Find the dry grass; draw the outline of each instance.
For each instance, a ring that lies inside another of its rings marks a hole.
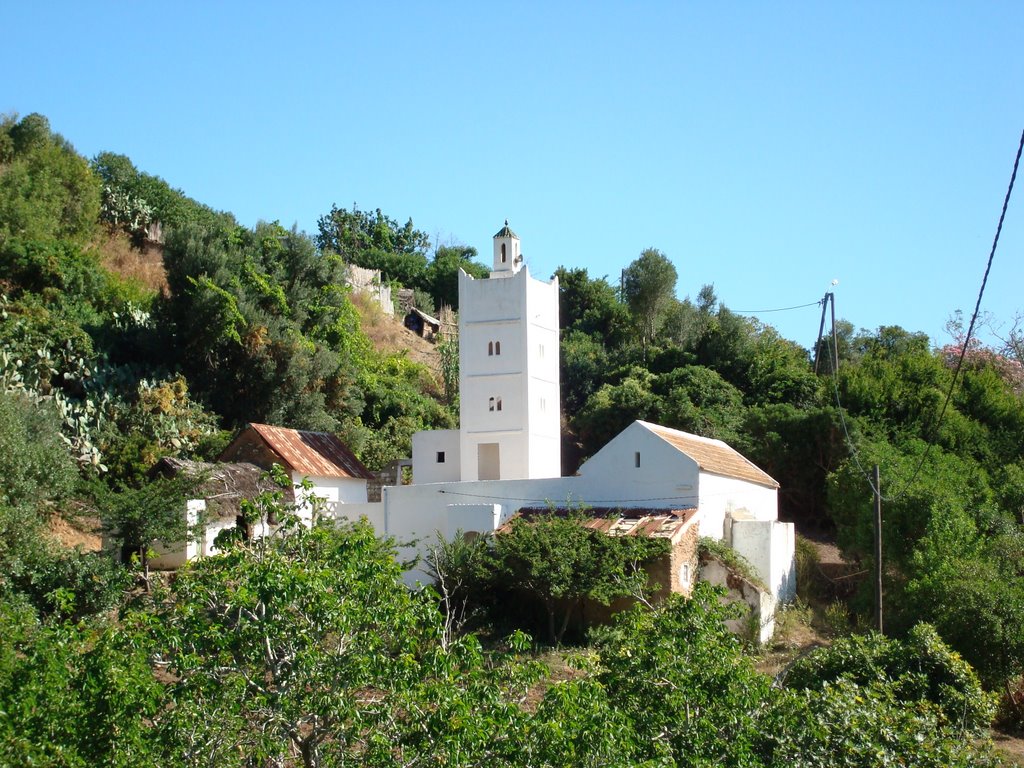
[[[158,246],[149,246],[140,251],[133,246],[129,237],[121,231],[111,231],[104,228],[93,243],[93,247],[100,253],[102,266],[126,279],[135,281],[155,292],[164,292],[167,287],[166,275],[163,263],[162,248]]]
[[[386,315],[375,301],[366,295],[353,293],[351,299],[360,316],[362,328],[376,349],[381,352],[392,354],[406,353],[410,360],[423,364],[436,375],[439,370],[439,356],[433,343],[424,339],[404,326],[401,317]]]
[[[68,520],[55,514],[49,520],[48,525],[49,533],[63,546],[69,548],[81,547],[84,551],[99,552],[102,547],[102,539],[100,533],[100,523],[98,519],[84,517],[72,520]]]
[[[1020,768],[1024,768],[1024,734],[1018,733],[1011,734],[993,730],[992,738],[996,751],[1005,762],[1007,766]]]

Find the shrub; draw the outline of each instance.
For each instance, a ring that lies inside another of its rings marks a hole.
[[[831,647],[819,650],[797,661],[790,669],[786,681],[787,687],[819,691],[838,681],[847,681],[863,686],[888,685],[895,700],[910,705],[925,702],[935,705],[938,724],[959,728],[977,734],[989,725],[995,713],[995,698],[984,690],[974,669],[943,642],[934,628],[926,624],[917,624],[903,642],[875,634],[850,636],[836,641]]]

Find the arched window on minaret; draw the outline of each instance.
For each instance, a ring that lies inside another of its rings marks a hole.
[[[500,355],[501,353],[500,341],[496,341],[495,344],[495,355]]]
[[[496,410],[501,412],[502,408],[502,402],[501,397],[497,397],[496,400]]]
[[[494,343],[492,342],[488,342],[488,356],[493,356],[494,352]]]
[[[492,412],[495,411],[495,407],[496,401],[495,397],[490,397],[488,403],[488,410]]]
[[[501,247],[501,262],[504,263],[507,261],[506,244],[502,242]]]

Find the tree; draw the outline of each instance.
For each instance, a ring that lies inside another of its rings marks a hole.
[[[169,236],[165,251],[171,295],[158,307],[162,324],[179,365],[188,372],[195,393],[232,426],[256,420],[312,429],[336,429],[342,418],[362,405],[354,384],[361,355],[369,348],[342,284],[344,266],[336,257],[319,257],[308,238],[274,224],[260,224],[253,230],[236,230],[230,238],[219,232],[183,226]]]
[[[713,370],[699,366],[683,366],[656,378],[652,386],[652,391],[663,399],[659,422],[671,427],[734,444],[738,442],[740,428],[744,418],[744,411],[741,393]]]
[[[674,297],[677,278],[676,269],[666,256],[656,249],[650,248],[645,250],[624,270],[622,291],[624,301],[628,306],[639,331],[645,348],[655,336],[661,319]]]
[[[608,605],[612,599],[642,592],[646,587],[647,578],[641,567],[644,562],[665,550],[665,541],[633,537],[612,537],[584,525],[585,518],[577,513],[566,515],[551,513],[513,519],[507,530],[495,536],[494,553],[497,576],[514,590],[530,595],[542,604],[546,613],[549,640],[556,645],[561,644],[574,613],[587,598]]]
[[[477,251],[471,246],[438,246],[426,273],[423,282],[423,287],[430,292],[436,309],[446,305],[457,311],[458,307],[458,278],[460,270],[464,271],[474,278],[488,277],[489,269],[476,261]],[[416,287],[415,283],[410,287]]]
[[[689,766],[753,766],[770,764],[764,759],[766,735],[771,732],[770,706],[773,696],[769,678],[756,672],[738,639],[725,628],[724,621],[734,616],[733,607],[722,605],[720,590],[698,581],[690,598],[673,595],[653,612],[638,605],[621,617],[615,626],[600,635],[598,641],[602,670],[596,677],[607,692],[612,708],[626,716],[642,755],[651,764]]]
[[[216,211],[186,196],[181,190],[173,188],[162,178],[138,170],[127,156],[109,152],[100,152],[91,162],[91,167],[103,182],[103,201],[101,216],[108,225],[121,228],[132,236],[138,246],[147,235],[149,224],[159,221],[165,231],[188,225],[228,231],[238,225],[231,214]]]
[[[426,254],[430,238],[423,232],[415,229],[410,218],[403,227],[377,208],[373,213],[362,211],[354,204],[351,211],[332,205],[331,211],[319,219],[316,244],[320,251],[338,254],[347,263],[371,269],[381,269],[386,280],[395,280],[409,287],[420,286],[427,264]]]
[[[933,627],[927,624],[917,624],[903,640],[892,639],[875,633],[839,638],[829,648],[821,648],[797,660],[786,672],[785,683],[789,688],[820,690],[842,679],[864,686],[881,683],[889,687],[896,701],[908,707],[925,702],[936,705],[941,726],[960,729],[976,736],[982,734],[995,715],[995,697],[985,692],[975,670],[946,644]]]
[[[126,562],[136,558],[143,572],[147,590],[149,586],[148,551],[158,541],[167,546],[185,543],[193,532],[188,530],[186,516],[186,501],[192,498],[203,477],[188,477],[183,473],[174,478],[156,478],[138,488],[121,485],[116,491],[103,482],[94,482],[91,488],[105,529],[119,546],[122,558]]]
[[[586,269],[560,267],[554,272],[559,282],[559,320],[563,338],[574,332],[589,335],[607,348],[614,348],[623,342],[628,335],[629,315],[627,308],[618,299],[615,288],[608,283],[606,277],[590,279]]]
[[[51,131],[49,122],[44,116],[34,113],[18,121],[16,117],[3,118],[0,122],[0,243],[12,236],[26,240],[45,239],[67,239],[79,244],[86,243],[96,228],[100,206],[100,183],[85,161],[63,137]]]
[[[663,408],[663,400],[651,390],[653,377],[642,369],[634,369],[617,385],[605,384],[588,399],[583,409],[576,415],[574,422],[586,455],[592,455],[636,419],[656,421]]]
[[[364,523],[334,529],[319,525],[308,531],[288,525],[290,535],[236,545],[221,557],[205,559],[181,574],[160,613],[169,631],[168,666],[179,679],[174,695],[179,705],[165,725],[180,729],[175,752],[181,761],[209,760],[237,765],[239,753],[258,760],[282,760],[293,754],[309,767],[337,763],[345,754],[378,758],[392,746],[399,692],[413,685],[421,672],[416,659],[435,638],[426,601],[403,588],[392,550]]]

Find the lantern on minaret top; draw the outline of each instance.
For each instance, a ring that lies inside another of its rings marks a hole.
[[[504,227],[493,237],[494,244],[492,277],[507,276],[517,273],[523,264],[523,258],[520,249],[520,238],[510,229],[507,218]]]

